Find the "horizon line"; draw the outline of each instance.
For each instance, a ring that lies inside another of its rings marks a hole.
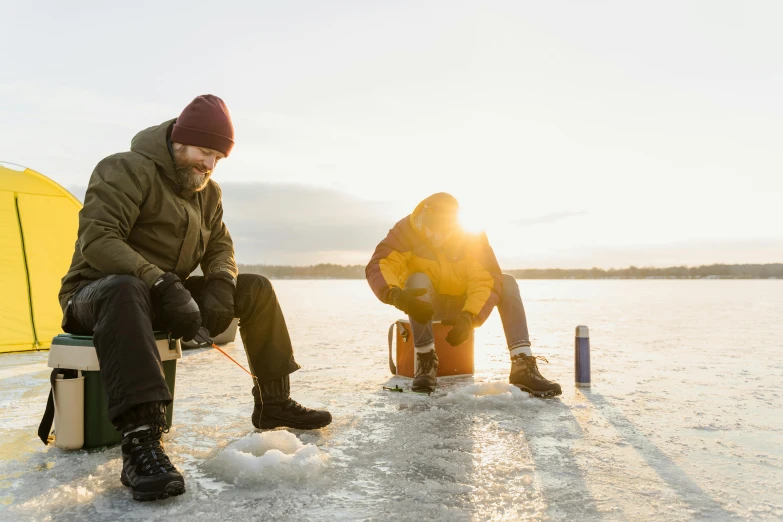
[[[770,267],[783,266],[783,261],[771,263],[717,263],[694,265],[689,265],[685,264],[681,265],[657,266],[641,266],[632,265],[622,268],[603,268],[599,267],[581,268],[559,268],[555,267],[551,268],[504,268],[503,271],[538,270],[558,270],[569,271],[584,270],[588,271],[595,270],[602,270],[606,271],[619,270],[662,270],[678,268],[679,269],[693,269],[719,267]],[[364,264],[341,264],[328,262],[305,265],[254,263],[239,263],[238,261],[237,266],[250,266],[284,268],[312,268],[324,266],[330,266],[344,268],[364,267]]]

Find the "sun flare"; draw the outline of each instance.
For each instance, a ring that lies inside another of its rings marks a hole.
[[[476,211],[475,207],[467,207],[461,206],[459,214],[459,218],[460,226],[466,231],[470,233],[477,233],[485,231],[487,226],[486,219],[486,214]]]

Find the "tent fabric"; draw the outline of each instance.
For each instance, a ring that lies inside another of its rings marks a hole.
[[[44,349],[49,348],[52,338],[62,331],[60,327],[62,314],[57,298],[61,280],[70,265],[78,230],[78,213],[82,206],[76,198],[52,180],[30,169],[17,170],[8,164],[0,163],[0,290],[0,353]]]

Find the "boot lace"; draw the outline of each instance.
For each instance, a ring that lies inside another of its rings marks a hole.
[[[546,357],[538,355],[539,356],[528,356],[524,354],[518,354],[514,359],[514,363],[518,364],[523,362],[529,371],[538,378],[542,380],[546,380],[540,372],[537,365],[537,360],[541,360],[547,363],[549,362]]]
[[[418,353],[417,355],[419,364],[418,365],[418,370],[415,375],[429,374],[433,370],[435,361],[434,351],[426,353]]]
[[[138,437],[131,434],[133,445],[131,449],[131,458],[136,462],[137,468],[141,473],[150,476],[165,473],[175,469],[161,446],[160,437],[162,431],[154,427],[154,431],[141,432]]]
[[[287,404],[285,405],[285,409],[292,412],[296,414],[303,414],[308,413],[313,411],[313,410],[304,406],[293,399],[289,399]]]

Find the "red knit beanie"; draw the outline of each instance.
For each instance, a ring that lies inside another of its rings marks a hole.
[[[196,97],[182,112],[173,127],[170,141],[182,144],[208,148],[221,152],[227,157],[234,144],[234,136],[233,127],[227,107],[221,98],[209,94]]]

